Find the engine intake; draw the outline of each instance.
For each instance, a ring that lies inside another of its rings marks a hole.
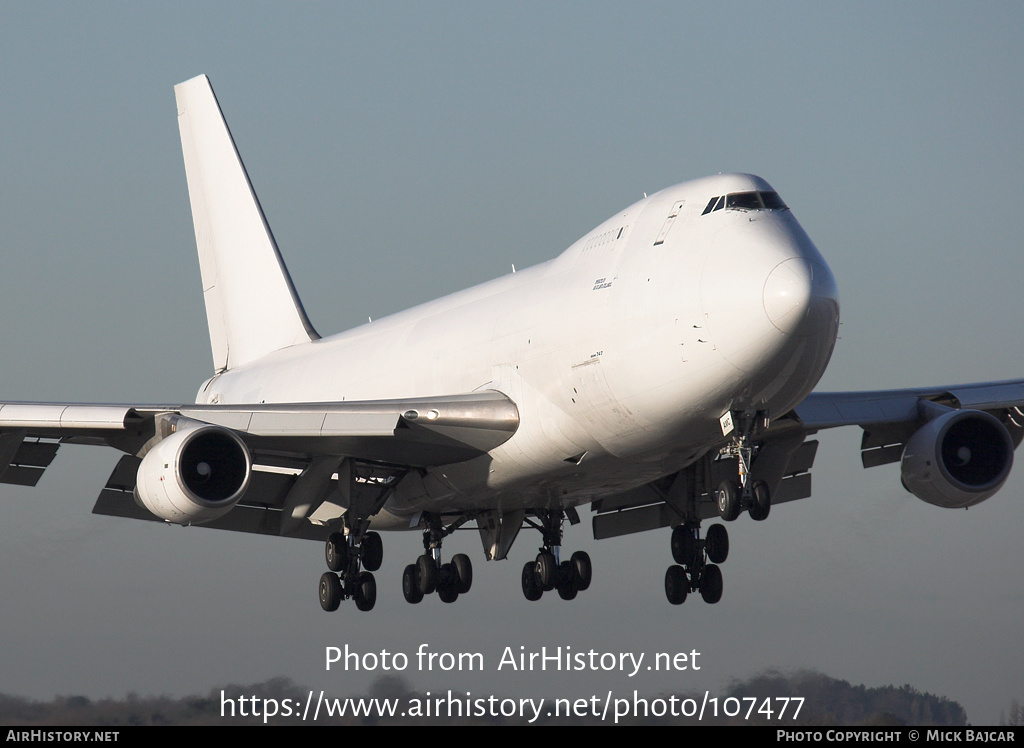
[[[937,506],[959,508],[972,506],[994,495],[1006,481],[1013,463],[1014,446],[1007,429],[993,416],[982,411],[961,410],[948,412],[930,421],[916,432],[907,443],[903,452],[901,469],[904,487],[922,500]]]
[[[232,430],[206,424],[184,429],[180,425],[176,431],[156,444],[143,458],[137,474],[136,501],[154,514],[169,522],[185,525],[207,522],[221,517],[233,508],[248,487],[252,464],[248,450],[240,438]]]

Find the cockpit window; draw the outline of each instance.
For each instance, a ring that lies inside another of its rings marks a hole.
[[[732,193],[727,196],[726,201],[726,209],[759,210],[763,208],[762,204],[756,192],[745,192],[741,193]]]
[[[724,196],[712,197],[701,215],[703,215],[722,208],[724,204]]]
[[[731,193],[727,195],[714,197],[710,199],[702,215],[723,209],[751,211],[769,210],[776,211],[788,210],[788,208],[776,192],[752,192]]]
[[[765,208],[769,210],[787,210],[788,207],[776,192],[772,191],[773,192],[761,192],[760,195],[764,203]]]

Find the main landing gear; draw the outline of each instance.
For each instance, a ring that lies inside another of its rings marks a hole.
[[[681,604],[686,600],[688,593],[699,591],[704,601],[710,604],[716,603],[721,599],[723,588],[722,574],[718,565],[726,560],[729,550],[729,540],[726,526],[719,524],[711,525],[704,540],[700,538],[699,522],[689,522],[674,528],[671,541],[671,551],[676,564],[667,568],[665,579],[665,590],[668,601],[675,606]]]
[[[376,582],[372,572],[380,568],[383,556],[382,538],[375,532],[366,532],[357,544],[353,535],[336,532],[330,535],[325,546],[325,557],[329,571],[320,576],[319,597],[322,608],[329,612],[337,610],[343,600],[353,598],[359,611],[369,611],[374,607],[376,600]]]
[[[443,603],[452,603],[462,594],[468,593],[472,585],[473,577],[472,565],[469,557],[464,554],[455,554],[449,563],[441,562],[441,548],[443,539],[469,519],[465,518],[445,528],[439,518],[433,515],[424,515],[428,528],[423,535],[425,553],[418,558],[416,562],[405,567],[402,580],[403,593],[407,602],[414,604],[421,602],[424,596],[436,592]]]
[[[543,542],[535,561],[525,563],[522,572],[522,585],[523,593],[527,600],[539,600],[545,591],[557,590],[560,597],[565,600],[573,600],[579,592],[589,589],[592,576],[592,567],[589,555],[582,551],[575,551],[567,561],[560,561],[560,551],[564,514],[561,510],[538,512],[537,517],[539,524],[527,519],[527,523],[542,532]]]
[[[305,487],[310,491],[320,491],[324,496],[329,489],[338,492],[334,500],[347,509],[337,522],[325,545],[325,558],[329,571],[320,576],[319,597],[322,608],[328,612],[337,610],[343,600],[353,598],[359,611],[369,611],[375,606],[377,592],[376,581],[372,573],[380,569],[383,558],[383,548],[380,536],[368,529],[372,519],[381,509],[407,470],[366,463],[360,463],[346,458],[336,465],[325,463],[320,471],[306,471],[321,481]],[[337,477],[337,487],[330,485],[332,473]],[[298,481],[292,491],[302,487],[302,483]]]

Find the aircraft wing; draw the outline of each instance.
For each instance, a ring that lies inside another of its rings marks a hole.
[[[252,476],[246,492],[232,512],[204,526],[274,534],[282,534],[282,511],[293,497],[329,494],[347,457],[357,485],[382,489],[407,470],[464,461],[479,457],[508,440],[519,426],[518,408],[504,393],[489,391],[442,397],[348,402],[238,405],[157,405],[21,403],[0,403],[0,483],[35,486],[62,443],[107,445],[125,452],[94,507],[94,513],[145,519],[158,519],[133,501],[139,465],[151,446],[176,428],[172,423],[218,427],[239,437],[251,454]],[[317,537],[321,534],[312,524],[307,528],[296,522],[292,528],[302,536]],[[302,511],[315,512],[316,506],[308,506]],[[302,481],[302,491],[291,490]]]
[[[968,476],[962,481],[938,479],[911,464],[902,477],[905,487],[924,501],[942,506],[967,506],[987,498],[1000,488],[1012,465],[1012,451],[1024,438],[1024,379],[950,386],[855,392],[814,392],[783,418],[776,419],[762,435],[751,473],[770,484],[772,506],[811,496],[811,471],[819,444],[809,437],[821,430],[845,426],[862,427],[861,457],[864,468],[899,462],[908,451],[921,455],[925,465],[930,458],[941,462],[935,447],[957,423],[963,439],[952,445],[957,448],[968,446],[977,465],[979,454],[988,460],[986,476]],[[592,504],[595,538],[613,537],[678,524],[684,517],[687,498],[695,498],[700,520],[718,516],[714,493],[719,481],[737,475],[736,458],[716,456],[715,446],[707,456],[675,474]]]
[[[1024,421],[1024,380],[1003,381],[940,387],[896,390],[834,393],[816,392],[809,395],[790,415],[805,433],[810,434],[822,429],[853,425],[860,426],[864,431],[861,448],[863,464],[865,468],[899,461],[908,440],[926,423],[932,420],[943,409],[981,411],[993,416],[1007,428],[1015,446],[1020,443]]]

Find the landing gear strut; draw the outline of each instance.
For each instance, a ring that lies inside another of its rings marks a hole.
[[[726,560],[729,550],[729,540],[726,526],[719,524],[711,525],[704,540],[700,538],[699,521],[693,521],[674,528],[671,543],[672,555],[677,564],[667,568],[665,579],[665,590],[668,601],[674,605],[683,604],[689,592],[699,592],[704,601],[710,604],[716,603],[721,599],[723,587],[722,575],[718,565]]]
[[[404,598],[411,604],[416,604],[422,601],[423,597],[436,592],[441,600],[446,603],[452,603],[462,594],[468,593],[472,585],[473,576],[472,565],[468,555],[456,553],[448,563],[441,562],[441,549],[443,538],[450,534],[470,518],[464,517],[445,528],[437,515],[423,515],[428,526],[423,535],[425,553],[418,558],[416,562],[405,567],[402,583]]]
[[[527,523],[542,533],[543,543],[535,560],[524,565],[521,579],[523,593],[527,600],[539,600],[545,591],[557,590],[560,597],[565,600],[573,600],[579,592],[589,589],[592,577],[592,566],[589,555],[583,551],[575,551],[567,561],[560,560],[562,525],[565,516],[563,510],[541,511],[536,514],[539,524],[528,519]]]

